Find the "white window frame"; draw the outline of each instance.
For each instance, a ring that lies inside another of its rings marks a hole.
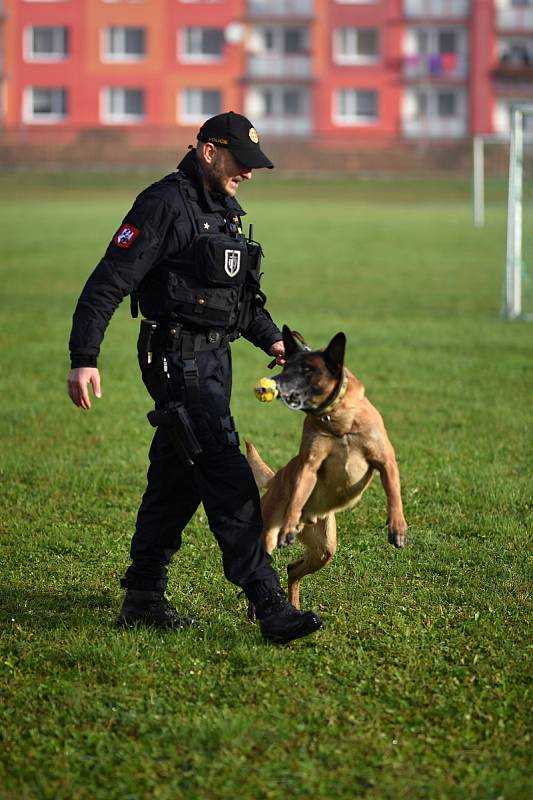
[[[340,87],[333,90],[332,101],[332,119],[335,124],[341,127],[352,126],[371,126],[379,124],[380,114],[380,94],[377,89],[370,87]],[[340,114],[340,96],[342,92],[351,92],[356,94],[359,92],[371,92],[375,94],[376,98],[376,116],[353,115],[349,116]]]
[[[146,60],[146,27],[142,25],[109,25],[101,31],[100,50],[102,63],[137,63]],[[141,54],[127,53],[125,49],[126,37],[126,33],[127,29],[144,30],[144,52]],[[122,52],[112,53],[111,46],[112,30],[116,30],[121,31],[124,45]]]
[[[62,122],[68,118],[68,90],[64,87],[49,87],[31,86],[24,88],[22,102],[22,118],[25,123],[38,124],[56,124]],[[53,111],[48,114],[36,114],[34,110],[33,98],[35,90],[64,93],[66,110],[64,111]]]
[[[31,25],[25,27],[23,33],[23,54],[25,62],[34,63],[40,63],[63,62],[69,57],[69,27],[62,25]],[[48,54],[35,53],[33,50],[33,39],[34,29],[48,28],[56,32],[61,32],[66,48],[64,52],[58,51]]]
[[[222,63],[225,57],[224,34],[224,28],[217,25],[188,25],[178,30],[177,43],[177,57],[180,62],[185,63]],[[207,29],[214,29],[222,31],[222,47],[221,54],[217,55],[200,53],[186,53],[188,31],[194,31],[199,32]]]
[[[372,65],[380,62],[380,33],[378,28],[363,26],[346,26],[342,25],[334,29],[333,34],[333,62],[340,65]],[[376,35],[376,53],[373,55],[362,55],[356,52],[347,54],[342,52],[342,31],[346,31],[348,35],[354,40],[355,50],[358,46],[359,32],[370,30],[374,31]]]
[[[187,94],[196,92],[200,93],[208,91],[214,92],[218,92],[220,96],[220,112],[214,112],[219,114],[223,108],[223,91],[218,87],[185,87],[178,92],[177,103],[177,121],[186,124],[192,124],[203,123],[208,117],[212,115],[201,110],[197,112],[187,112]]]
[[[99,104],[100,108],[100,121],[105,124],[114,125],[133,125],[142,122],[146,119],[146,90],[144,87],[122,86],[107,86],[100,90]],[[140,91],[143,95],[143,104],[144,108],[142,114],[130,114],[123,112],[110,112],[109,107],[110,107],[111,91],[121,91],[125,93],[128,91]]]

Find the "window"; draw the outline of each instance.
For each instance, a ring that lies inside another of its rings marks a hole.
[[[101,115],[102,121],[110,123],[135,123],[143,120],[145,115],[145,94],[143,89],[133,88],[120,88],[114,87],[105,89],[102,91],[101,106]]]
[[[341,89],[336,91],[334,98],[334,121],[338,124],[358,124],[373,123],[377,121],[378,113],[378,101],[377,92],[374,90],[362,89]]]
[[[452,53],[456,54],[466,51],[466,34],[464,28],[456,29],[434,28],[428,29],[418,28],[409,30],[409,43],[408,50],[418,55],[425,56],[440,55],[448,53]],[[414,43],[411,38],[414,33]]]
[[[135,61],[143,59],[146,51],[145,46],[145,29],[141,27],[108,27],[104,33],[103,60],[110,61]]]
[[[68,31],[66,27],[43,26],[26,28],[24,32],[24,52],[26,61],[57,61],[64,60],[68,54]]]
[[[455,31],[451,30],[442,30],[438,32],[437,48],[439,54],[450,53],[457,53],[457,36]]]
[[[419,119],[421,118],[434,117],[442,119],[447,118],[457,118],[463,116],[466,110],[464,97],[463,93],[455,89],[418,88],[414,96],[414,117]]]
[[[286,28],[283,32],[283,52],[287,54],[294,54],[306,52],[307,48],[307,29],[301,28]]]
[[[254,25],[251,29],[248,43],[250,52],[257,54],[265,53],[275,55],[292,55],[307,54],[309,50],[309,28],[304,26],[260,25]]]
[[[370,28],[353,28],[343,27],[334,31],[333,38],[333,46],[334,62],[341,64],[358,64],[375,63],[378,59],[378,33],[376,29]]]
[[[183,30],[182,35],[182,42],[181,53],[183,61],[206,62],[220,61],[223,57],[224,41],[223,28],[207,27],[188,27]]]
[[[23,118],[25,122],[37,122],[52,123],[59,122],[65,119],[67,115],[67,91],[63,88],[31,87],[24,91],[23,110]]]
[[[182,121],[200,123],[206,119],[222,112],[222,94],[220,90],[214,89],[191,88],[182,90],[179,116]]]
[[[452,117],[457,115],[457,97],[454,91],[437,91],[437,115],[440,117]]]

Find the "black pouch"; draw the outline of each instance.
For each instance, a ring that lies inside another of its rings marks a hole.
[[[263,253],[261,245],[253,241],[247,241],[248,261],[248,274],[247,278],[249,282],[256,283],[258,287],[259,285],[261,274],[260,270]]]
[[[168,292],[171,310],[178,314],[181,322],[190,322],[196,327],[217,327],[230,328],[236,323],[238,312],[240,285],[223,287],[203,286],[197,286],[191,285],[191,280],[175,273],[169,273]]]
[[[194,260],[196,276],[201,284],[213,286],[236,286],[241,285],[245,282],[249,264],[249,253],[246,240],[235,239],[222,233],[217,234],[199,234],[194,241]]]

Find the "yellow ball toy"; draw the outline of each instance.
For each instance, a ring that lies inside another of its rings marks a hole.
[[[279,395],[275,380],[268,378],[261,378],[254,388],[256,398],[261,402],[271,402]]]

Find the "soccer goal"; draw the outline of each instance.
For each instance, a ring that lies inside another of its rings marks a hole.
[[[511,114],[507,232],[507,240],[503,315],[508,320],[519,319],[533,321],[533,145],[531,137],[533,130],[533,104],[512,106]]]

